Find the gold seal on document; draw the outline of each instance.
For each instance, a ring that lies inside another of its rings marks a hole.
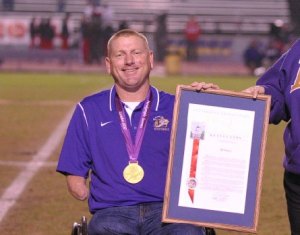
[[[142,167],[136,162],[134,163],[129,163],[125,168],[123,172],[123,176],[126,181],[132,184],[138,183],[139,182],[143,179],[144,175],[144,171]]]

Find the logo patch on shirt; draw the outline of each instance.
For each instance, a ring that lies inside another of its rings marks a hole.
[[[295,79],[294,83],[291,87],[290,93],[291,93],[296,90],[300,88],[300,68],[299,68]]]
[[[154,130],[169,131],[169,123],[170,121],[162,116],[157,116],[153,119],[154,121]]]

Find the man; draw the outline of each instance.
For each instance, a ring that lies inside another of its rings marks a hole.
[[[186,224],[165,224],[161,223],[162,206],[169,150],[170,135],[174,101],[174,96],[158,90],[150,85],[149,75],[153,65],[153,53],[149,48],[147,40],[143,35],[132,30],[125,29],[118,32],[111,37],[107,45],[108,55],[105,61],[108,73],[112,75],[115,83],[111,90],[106,90],[86,98],[78,104],[69,126],[58,164],[57,170],[67,176],[67,182],[70,193],[79,200],[84,200],[89,196],[89,208],[93,216],[88,226],[88,235],[109,234],[204,234],[204,228]],[[193,83],[192,87],[199,90],[218,87],[213,84]],[[158,117],[166,120],[167,125],[162,128],[155,126]],[[89,191],[86,184],[89,173],[91,177]]]

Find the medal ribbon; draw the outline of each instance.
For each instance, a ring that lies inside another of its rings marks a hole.
[[[146,127],[147,119],[148,121],[150,107],[152,98],[150,90],[149,89],[145,102],[139,122],[136,135],[135,138],[135,142],[133,143],[130,132],[127,125],[125,111],[123,106],[118,96],[116,96],[116,107],[119,115],[121,128],[123,135],[125,139],[126,148],[129,155],[129,162],[132,163],[138,162],[137,161],[140,150]]]
[[[200,138],[197,138],[197,137],[193,139],[193,144],[192,155],[190,171],[190,179],[195,179],[196,175],[197,162],[199,147],[200,142]],[[188,191],[188,193],[190,197],[192,202],[194,202],[194,188],[189,188]]]

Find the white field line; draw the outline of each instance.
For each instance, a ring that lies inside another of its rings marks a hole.
[[[4,192],[0,199],[0,222],[2,221],[6,214],[9,210],[16,202],[30,181],[39,170],[43,166],[46,161],[56,149],[59,146],[60,142],[64,136],[67,127],[70,119],[73,112],[73,108],[61,122],[57,127],[51,134],[46,142],[41,148],[24,167],[24,168]]]
[[[23,161],[4,161],[0,160],[0,166],[8,166],[21,167],[25,167],[30,163]],[[38,161],[33,163],[36,167],[53,167],[57,165],[57,162],[55,161],[50,161],[46,162],[42,161]]]

